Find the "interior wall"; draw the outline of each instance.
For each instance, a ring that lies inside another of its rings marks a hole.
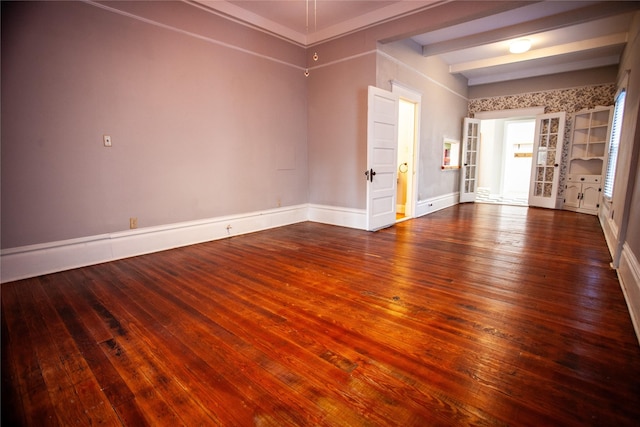
[[[628,83],[623,122],[622,124],[613,198],[611,209],[613,220],[620,231],[626,223],[627,228],[625,243],[634,255],[636,260],[640,260],[640,197],[640,167],[638,158],[640,151],[640,128],[637,123],[640,118],[640,12],[635,14],[629,41],[624,53],[620,68],[620,78],[628,71]],[[626,202],[629,206],[628,216],[625,218],[624,214]],[[638,294],[640,298],[640,289]]]
[[[298,204],[307,202],[307,149],[306,80],[303,73],[305,50],[178,2],[117,2],[104,5],[81,2],[2,2],[2,144],[1,153],[2,249],[107,233],[129,229],[129,217],[137,217],[140,228]],[[152,20],[147,22],[105,8],[117,7]],[[113,147],[103,147],[103,134],[111,135]]]
[[[367,167],[367,113],[368,85],[375,85],[375,55],[371,53],[337,61],[327,66],[311,69],[308,79],[308,142],[309,164],[309,202],[314,204],[356,209],[366,209],[366,181],[364,173]],[[331,53],[325,49],[319,53],[323,56]]]
[[[549,76],[543,76],[489,84],[473,86],[469,87],[469,99],[476,99],[512,95],[524,93],[546,92],[554,90],[561,90],[569,88],[602,85],[607,85],[615,82],[618,70],[616,65],[556,74]]]
[[[417,181],[418,189],[418,202],[459,192],[459,169],[442,170],[443,142],[444,137],[461,141],[462,123],[467,111],[467,91],[466,80],[449,74],[447,66],[436,58],[426,58],[422,56],[420,46],[409,39],[380,45],[377,57],[377,86],[391,91],[391,81],[396,81],[422,94],[418,168],[419,174]]]

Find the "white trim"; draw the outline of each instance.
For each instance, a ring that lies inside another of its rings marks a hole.
[[[613,259],[617,246],[618,234],[618,229],[617,225],[614,220],[610,216],[610,210],[604,205],[600,210],[598,215],[600,224],[603,231],[607,246]]]
[[[460,192],[455,192],[420,201],[418,201],[416,208],[416,217],[424,216],[424,215],[443,209],[453,206],[459,203]]]
[[[314,222],[365,230],[366,230],[367,220],[366,209],[357,209],[323,205],[310,204],[308,208],[308,220]]]
[[[188,4],[206,11],[226,18],[243,25],[278,37],[301,46],[309,47],[312,45],[322,43],[384,23],[415,14],[437,6],[440,4],[431,0],[418,0],[394,2],[391,4],[320,29],[309,32],[310,28],[304,33],[300,32],[226,1],[214,0],[183,0]]]
[[[312,47],[316,45],[330,41],[389,22],[397,20],[404,17],[413,15],[441,5],[439,1],[427,0],[413,0],[411,1],[397,1],[378,9],[363,14],[347,20],[313,32],[306,37],[307,47]]]
[[[523,117],[534,117],[541,114],[545,113],[545,106],[538,106],[540,107],[535,107],[512,109],[503,110],[487,111],[478,112],[474,114],[474,118],[482,120],[503,119],[513,119]]]
[[[366,229],[366,210],[314,204],[304,204],[294,206],[164,225],[84,237],[6,249],[0,251],[0,282],[3,283],[116,260],[225,238],[250,233],[306,221],[310,221],[364,230]],[[416,216],[420,216],[457,204],[458,192],[419,202],[416,208]]]
[[[640,344],[640,263],[626,242],[623,247],[618,274],[621,287],[626,301],[637,338]]]
[[[306,40],[307,36],[297,31],[245,9],[235,5],[227,1],[211,0],[182,0],[186,3],[201,10],[205,11],[251,29],[265,33],[302,47],[306,46],[307,42]]]
[[[125,231],[8,249],[2,250],[0,254],[1,274],[0,279],[2,283],[134,256],[195,244],[307,221],[308,205],[301,205],[207,219]]]
[[[410,200],[408,213],[405,209],[406,205],[399,205],[403,208],[396,208],[396,212],[405,214],[407,218],[412,218],[416,217],[416,207],[418,200],[418,189],[417,180],[419,176],[421,131],[422,105],[422,94],[421,92],[395,80],[391,80],[392,93],[398,94],[400,98],[415,105],[414,132],[414,140],[412,146],[412,155],[410,173],[409,179],[407,179],[408,191]]]

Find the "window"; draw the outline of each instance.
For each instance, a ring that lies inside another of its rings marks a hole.
[[[609,146],[608,153],[608,158],[606,172],[604,182],[604,197],[610,200],[612,197],[617,161],[620,136],[626,93],[627,92],[623,89],[616,98]]]

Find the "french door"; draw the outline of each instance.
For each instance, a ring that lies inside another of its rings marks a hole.
[[[460,203],[470,202],[474,202],[476,198],[477,185],[478,179],[478,156],[480,140],[480,127],[481,119],[465,118],[463,126],[463,139],[461,159],[462,164],[461,168],[460,185]]]
[[[536,127],[534,139],[533,156],[529,197],[528,202],[530,206],[549,208],[556,208],[560,171],[559,165],[561,160],[566,115],[565,111],[557,113],[545,114],[536,116]]]

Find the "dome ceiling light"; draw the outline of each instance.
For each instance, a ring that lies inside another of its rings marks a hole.
[[[510,43],[509,47],[509,51],[514,54],[517,54],[526,52],[530,50],[531,46],[531,41],[528,39],[519,39]]]

